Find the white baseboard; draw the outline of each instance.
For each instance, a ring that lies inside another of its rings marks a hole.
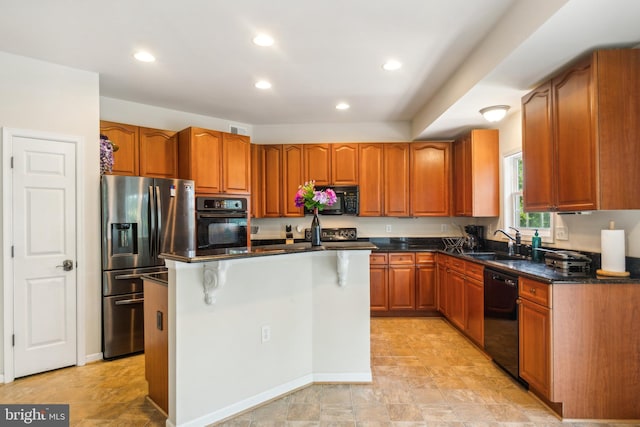
[[[103,360],[103,353],[101,352],[97,353],[88,355],[85,356],[85,363],[89,363],[98,361]]]
[[[313,374],[314,383],[372,383],[372,374],[370,370],[369,372],[357,373],[319,373]]]
[[[2,374],[0,374],[0,384],[3,383],[4,383],[4,375]]]
[[[307,375],[270,389],[231,405],[190,421],[177,425],[181,427],[199,427],[217,422],[233,416],[264,403],[279,397],[297,389],[313,383],[313,375]],[[167,420],[167,426],[175,426],[168,421]]]

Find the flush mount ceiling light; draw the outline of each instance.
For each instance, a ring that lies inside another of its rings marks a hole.
[[[382,65],[382,68],[387,71],[394,71],[399,69],[403,66],[402,65],[399,61],[395,60],[391,59],[393,60],[389,60]]]
[[[266,47],[271,46],[275,43],[274,42],[273,38],[266,34],[262,33],[257,35],[253,38],[253,43],[259,46]]]
[[[492,106],[484,108],[479,111],[486,120],[490,122],[497,122],[501,120],[505,117],[507,112],[511,107],[507,105],[495,105],[497,106]]]
[[[265,80],[260,80],[255,83],[255,87],[259,89],[269,89],[272,87],[271,83]]]
[[[139,51],[134,54],[134,58],[142,62],[153,62],[155,61],[155,57],[150,53],[146,51]]]
[[[346,103],[342,102],[340,103],[338,103],[335,108],[338,110],[346,110],[350,108],[350,105]]]

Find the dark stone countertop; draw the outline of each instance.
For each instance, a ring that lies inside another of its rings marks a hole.
[[[311,243],[305,242],[301,242],[290,244],[275,244],[233,248],[203,250],[187,253],[162,253],[159,258],[189,263],[193,263],[236,259],[299,253],[332,250],[374,250],[378,247],[367,241],[357,241],[355,242],[325,242],[320,246],[311,246]]]

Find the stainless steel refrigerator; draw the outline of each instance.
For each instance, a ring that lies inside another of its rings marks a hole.
[[[103,175],[101,180],[102,254],[103,330],[103,358],[109,359],[144,351],[143,301],[144,302],[142,275],[147,273],[166,271],[163,260],[158,257],[161,253],[175,252],[184,253],[195,251],[195,211],[194,182],[187,180],[108,175]]]

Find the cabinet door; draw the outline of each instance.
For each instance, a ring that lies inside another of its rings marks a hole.
[[[532,302],[520,297],[519,314],[519,358],[520,376],[528,382],[531,386],[550,400],[551,370],[551,314],[550,309],[541,305]]]
[[[465,278],[465,309],[466,311],[465,326],[464,330],[471,339],[481,346],[483,346],[484,342],[484,291],[482,282],[473,279]]]
[[[129,125],[105,121],[100,121],[100,133],[106,135],[112,142],[118,146],[118,150],[114,152],[114,164],[111,174],[118,175],[126,175],[139,176],[139,142],[138,127]]]
[[[336,144],[331,144],[331,181],[333,185],[358,185],[359,170],[358,153],[359,153],[358,144],[334,143]]]
[[[321,186],[331,185],[331,149],[329,144],[303,144],[304,168],[304,180],[306,181],[315,180],[316,185]]]
[[[437,308],[444,316],[449,317],[447,300],[448,294],[448,285],[447,281],[448,277],[446,261],[443,259],[441,255],[438,255],[437,272]]]
[[[358,145],[360,165],[359,174],[359,216],[382,216],[383,212],[383,193],[384,189],[383,182],[383,175],[384,155],[383,144],[373,143],[363,143]]]
[[[390,265],[388,270],[389,310],[415,310],[415,267],[412,265],[408,266]]]
[[[283,209],[282,214],[287,217],[296,216],[298,217],[303,216],[303,209],[295,206],[295,195],[299,186],[303,184],[303,150],[301,145],[283,145],[282,152],[282,185]]]
[[[466,180],[467,190],[470,195],[466,197],[467,210],[472,217],[496,217],[500,215],[500,185],[499,164],[500,160],[499,147],[499,131],[495,129],[476,129],[471,131],[469,155],[470,171],[471,176]]]
[[[370,265],[370,307],[371,311],[388,311],[389,307],[388,294],[388,288],[387,277],[388,267],[385,265]]]
[[[283,205],[283,201],[281,189],[282,175],[282,145],[262,145],[263,154],[262,158],[263,162],[261,187],[255,190],[259,192],[263,195],[261,202],[261,212],[264,217],[280,217]]]
[[[222,160],[221,164],[222,174],[222,191],[226,193],[241,194],[250,194],[251,178],[250,174],[251,170],[251,146],[249,136],[226,133],[222,133]]]
[[[198,128],[191,127],[180,131],[178,135],[179,149],[179,176],[183,179],[190,179],[195,181],[196,193],[219,193],[222,191],[221,182],[221,173],[220,169],[221,161],[222,137],[221,132]]]
[[[412,143],[410,151],[411,163],[410,167],[411,175],[411,216],[450,216],[450,144],[446,142],[429,142],[427,143]]]
[[[590,60],[574,66],[558,78],[552,80],[553,100],[553,127],[555,131],[554,140],[556,147],[557,164],[555,170],[556,174],[557,208],[562,211],[576,211],[597,209],[596,167],[595,136],[591,123],[594,123],[594,100],[591,89],[591,73]]]
[[[140,156],[140,176],[163,178],[178,178],[178,144],[176,132],[163,130],[140,127],[139,132]]]
[[[448,288],[448,309],[449,319],[458,327],[462,330],[464,330],[465,322],[464,294],[465,280],[464,275],[449,269],[447,282]]]
[[[545,84],[522,98],[522,119],[523,190],[524,210],[533,212],[548,211],[555,208],[554,150],[551,119],[551,89],[550,84]]]
[[[252,144],[251,149],[251,186],[252,190],[250,200],[251,204],[250,209],[250,214],[252,218],[259,218],[263,216],[262,207],[262,196],[264,192],[262,189],[262,183],[263,179],[262,176],[264,164],[264,151],[262,145]],[[280,182],[278,182],[278,193],[280,186]]]
[[[384,216],[402,217],[410,215],[409,202],[409,143],[394,143],[392,144],[384,144]]]
[[[471,216],[471,210],[472,199],[471,190],[471,162],[470,135],[467,135],[462,138],[455,141],[453,145],[454,195],[454,216]]]
[[[168,414],[168,300],[167,287],[148,280],[144,280],[144,324],[145,376],[148,382],[148,396],[162,409]]]
[[[416,266],[416,309],[423,310],[436,310],[437,306],[436,299],[436,266],[433,264],[419,265]]]

